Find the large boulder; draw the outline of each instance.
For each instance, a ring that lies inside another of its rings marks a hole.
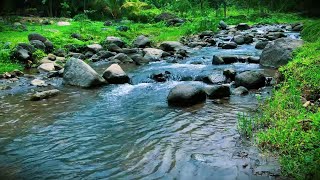
[[[120,38],[112,36],[108,36],[110,37],[107,37],[105,41],[107,44],[111,44],[111,43],[115,44],[121,48],[125,46],[124,40],[123,42]]]
[[[104,79],[94,70],[87,64],[81,60],[74,58],[70,58],[65,65],[64,69],[63,78],[65,84],[87,88],[88,88],[101,85],[105,83]]]
[[[297,48],[302,46],[304,41],[295,39],[287,38],[280,38],[282,39],[278,39],[272,43],[269,43],[266,48],[262,52],[260,60],[260,64],[267,67],[279,68],[280,66],[285,65],[292,59],[292,52]]]
[[[235,70],[230,68],[226,69],[224,69],[223,74],[226,78],[231,80],[234,81],[235,79],[236,74],[237,74]]]
[[[103,78],[109,82],[111,84],[120,84],[129,83],[130,79],[128,76],[122,69],[118,64],[113,64],[105,70],[103,74]]]
[[[265,77],[262,73],[254,71],[248,71],[241,73],[237,75],[236,74],[235,80],[235,84],[237,87],[242,86],[248,89],[257,89],[265,86],[265,82],[266,78]]]
[[[143,35],[138,36],[134,41],[133,44],[134,47],[143,48],[144,48],[151,45],[151,42],[149,38]]]
[[[204,90],[200,87],[193,84],[183,84],[175,86],[173,89],[171,89],[167,98],[167,100],[169,105],[178,106],[189,106],[203,102],[206,100],[206,94]]]
[[[221,84],[226,82],[227,80],[225,76],[221,74],[212,74],[210,75],[209,75],[203,78],[202,80],[204,83],[211,84]]]
[[[182,49],[184,49],[183,45],[179,42],[175,41],[166,41],[160,44],[160,49],[164,50],[162,51],[172,52],[176,52]]]
[[[217,85],[215,86],[210,86],[205,89],[206,92],[210,100],[211,99],[221,99],[219,98],[229,97],[231,94],[230,90],[230,86],[226,85]]]
[[[16,46],[22,48],[30,52],[30,53],[34,53],[36,51],[35,47],[29,44],[25,43],[20,43]]]

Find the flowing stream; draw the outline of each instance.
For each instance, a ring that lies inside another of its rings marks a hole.
[[[138,179],[142,178],[151,179],[270,179],[269,176],[256,176],[253,169],[263,165],[268,165],[268,158],[261,157],[257,149],[241,141],[237,128],[237,116],[241,113],[248,112],[256,109],[258,102],[255,93],[259,93],[264,97],[268,97],[272,87],[267,87],[258,92],[251,92],[246,96],[235,96],[219,101],[209,100],[205,103],[188,108],[174,108],[167,105],[166,98],[171,88],[180,83],[191,83],[182,79],[194,79],[198,76],[217,73],[222,74],[223,69],[231,67],[238,71],[253,70],[263,71],[267,75],[272,76],[275,71],[261,68],[258,64],[237,63],[229,65],[216,66],[211,64],[212,55],[242,55],[259,56],[261,51],[256,49],[251,45],[243,45],[234,50],[223,50],[216,47],[209,47],[193,51],[188,58],[178,63],[156,62],[136,68],[125,68],[132,80],[132,84],[116,85],[110,85],[95,89],[87,90],[77,88],[60,86],[62,80],[56,80],[58,87],[63,93],[46,101],[35,102],[27,101],[26,95],[22,93],[0,97],[0,176],[9,179]],[[156,83],[149,78],[152,73],[170,71],[170,80],[164,83]],[[99,63],[92,66],[100,72],[107,66],[103,63]]]

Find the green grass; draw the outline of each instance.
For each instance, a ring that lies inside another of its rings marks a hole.
[[[167,27],[165,23],[162,22],[158,23],[136,23],[118,24],[108,27],[103,27],[103,22],[91,21],[80,22],[76,21],[72,21],[70,26],[57,26],[56,24],[43,26],[37,23],[27,23],[28,31],[19,31],[13,30],[10,24],[0,23],[0,43],[10,42],[12,48],[21,42],[28,42],[28,34],[35,32],[47,37],[51,41],[52,41],[56,48],[62,48],[67,44],[87,45],[93,43],[102,43],[107,36],[117,36],[122,38],[126,43],[130,45],[134,39],[136,37],[142,34],[149,36],[155,45],[163,41],[173,40],[174,41],[178,40],[183,36],[193,34],[201,31],[208,30],[217,31],[217,25],[222,18],[229,24],[237,24],[241,22],[246,22],[250,24],[261,23],[280,23],[301,21],[300,17],[294,14],[283,14],[279,13],[273,14],[269,17],[258,17],[256,11],[249,12],[235,9],[236,8],[229,8],[228,14],[229,18],[224,18],[220,16],[217,17],[215,12],[207,9],[205,13],[198,11],[191,11],[186,14],[185,17],[188,21],[180,27]],[[18,66],[20,66],[10,61],[9,56],[1,56],[0,63],[4,64],[0,68],[0,73],[12,70]],[[80,33],[88,41],[82,41],[69,37],[73,33]],[[131,29],[126,32],[121,32],[115,29],[120,25],[125,25]],[[243,17],[238,17],[242,14],[247,14]]]
[[[320,116],[319,99],[315,104],[317,105],[305,108],[300,98],[320,94],[320,40],[315,29],[320,29],[320,21],[314,21],[308,22],[302,34],[304,39],[307,41],[302,48],[298,49],[295,53],[294,59],[287,65],[281,68],[280,71],[285,76],[285,80],[282,84],[280,89],[274,92],[273,96],[260,107],[260,112],[257,118],[253,118],[256,132],[255,136],[258,146],[265,150],[269,150],[280,155],[280,162],[282,166],[282,175],[295,177],[297,179],[319,179],[320,175]],[[247,119],[239,118],[239,124],[248,121]],[[248,127],[242,127],[242,131],[247,131]]]

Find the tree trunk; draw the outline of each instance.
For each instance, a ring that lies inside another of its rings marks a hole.
[[[227,13],[227,5],[226,1],[223,2],[224,10],[224,16],[226,19]]]

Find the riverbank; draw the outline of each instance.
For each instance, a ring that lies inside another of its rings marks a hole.
[[[283,75],[284,80],[281,84],[278,90],[275,91],[273,96],[260,107],[257,117],[252,118],[242,118],[242,121],[252,125],[257,131],[254,137],[257,141],[257,144],[263,149],[278,153],[280,157],[280,162],[282,166],[282,173],[286,176],[291,176],[298,179],[320,179],[320,168],[319,170],[320,159],[320,88],[319,84],[320,80],[320,64],[319,55],[320,41],[319,37],[320,21],[314,21],[305,24],[304,30],[302,32],[302,37],[305,41],[305,44],[295,52],[293,60],[287,65],[280,68],[280,71]]]

